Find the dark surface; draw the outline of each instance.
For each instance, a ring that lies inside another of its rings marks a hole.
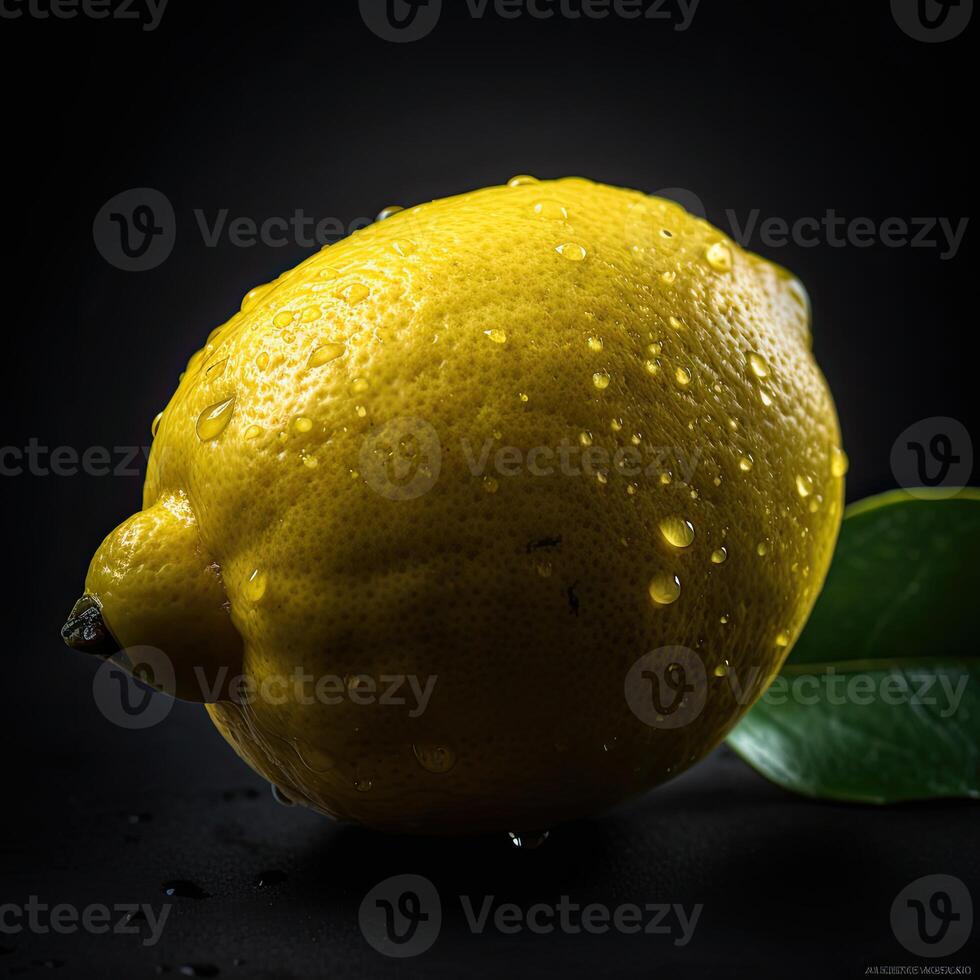
[[[709,218],[727,229],[726,210],[792,219],[834,210],[849,217],[969,216],[976,168],[963,134],[973,127],[971,42],[979,25],[947,44],[919,44],[898,30],[886,3],[703,1],[688,32],[657,22],[471,19],[453,2],[430,37],[409,45],[386,44],[368,32],[350,2],[269,5],[215,0],[173,0],[156,32],[115,21],[0,20],[0,69],[5,95],[4,189],[5,446],[142,447],[188,356],[252,286],[295,264],[309,249],[204,245],[192,211],[263,218],[303,211],[349,223],[390,203],[411,204],[531,172],[543,177],[574,173],[650,191],[681,186],[701,196]],[[63,649],[57,632],[80,591],[89,557],[105,533],[140,505],[141,464],[134,475],[0,476],[5,521],[4,826],[0,844],[0,902],[162,903],[164,881],[191,880],[211,897],[176,899],[160,945],[145,950],[133,936],[0,935],[0,970],[72,976],[147,977],[162,965],[211,964],[224,976],[483,976],[858,977],[871,965],[919,963],[891,935],[888,910],[899,889],[922,874],[957,874],[980,900],[976,805],[945,802],[874,810],[790,798],[723,751],[677,781],[608,817],[557,829],[542,849],[520,853],[504,841],[405,841],[337,827],[305,811],[281,809],[211,729],[202,709],[180,704],[157,728],[129,733],[108,723],[91,698],[93,664]],[[950,415],[976,433],[974,235],[970,227],[957,256],[943,261],[935,248],[752,246],[800,274],[813,299],[815,351],[835,394],[850,460],[849,499],[891,487],[889,452],[900,431],[923,416]],[[563,893],[580,902],[705,903],[692,943],[677,949],[666,936],[468,935],[456,895],[555,902]],[[369,949],[357,927],[360,899],[379,880],[407,871],[436,884],[446,913],[441,936],[428,954],[399,963]],[[177,211],[177,247],[159,269],[129,274],[107,265],[92,244],[92,218],[112,195],[140,185],[164,191]],[[948,962],[977,965],[969,947]],[[259,796],[222,794],[251,786]]]

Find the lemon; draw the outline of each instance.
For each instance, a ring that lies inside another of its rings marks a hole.
[[[527,178],[394,213],[249,293],[237,313],[193,356],[155,431],[142,510],[110,534],[91,562],[86,584],[89,624],[102,625],[118,644],[156,646],[174,663],[177,693],[206,701],[214,723],[240,756],[291,799],[337,817],[392,831],[452,833],[534,829],[599,811],[673,776],[705,755],[760,695],[792,647],[821,587],[839,529],[845,468],[833,401],[811,352],[808,299],[799,281],[669,201],[576,178],[544,182]]]

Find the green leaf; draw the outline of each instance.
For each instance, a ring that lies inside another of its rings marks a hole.
[[[828,577],[805,630],[774,683],[727,739],[734,750],[766,777],[788,789],[810,796],[879,803],[948,796],[980,797],[980,559],[980,490],[969,487],[953,498],[937,499],[924,490],[892,492],[862,501],[847,510]]]

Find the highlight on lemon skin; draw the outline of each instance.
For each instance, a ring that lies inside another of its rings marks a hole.
[[[794,277],[667,200],[578,178],[544,181],[524,176],[501,185],[401,210],[314,255],[275,281],[255,288],[193,357],[155,428],[142,510],[110,535],[93,561],[86,585],[119,643],[146,643],[172,652],[181,678],[186,665],[244,673],[254,684],[299,670],[314,677],[366,678],[439,678],[422,713],[343,684],[337,702],[218,699],[208,714],[236,752],[289,798],[327,814],[382,829],[418,833],[518,832],[596,813],[671,778],[706,755],[735,724],[787,656],[821,588],[840,525],[846,466],[833,401],[811,351],[807,293]],[[627,671],[648,652],[672,646],[694,652],[703,663],[703,709],[673,729],[647,724],[623,696]],[[495,450],[508,446],[525,462],[535,450],[567,446],[614,461],[575,473],[498,469]],[[395,470],[374,451],[411,457],[396,490],[378,485],[376,474]],[[748,697],[734,698],[729,676],[760,678]],[[626,452],[643,464],[628,476],[614,463]]]

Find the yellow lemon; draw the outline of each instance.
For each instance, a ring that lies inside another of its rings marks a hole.
[[[85,602],[67,637],[84,648],[100,628],[122,646],[155,646],[173,662],[177,694],[204,700],[217,727],[238,753],[293,801],[372,827],[411,832],[526,831],[601,810],[673,776],[706,754],[759,696],[793,645],[820,589],[840,525],[845,465],[832,398],[811,353],[807,294],[797,280],[667,200],[577,179],[523,179],[394,213],[249,293],[238,312],[193,356],[155,434],[141,511],[110,534],[90,564]]]

